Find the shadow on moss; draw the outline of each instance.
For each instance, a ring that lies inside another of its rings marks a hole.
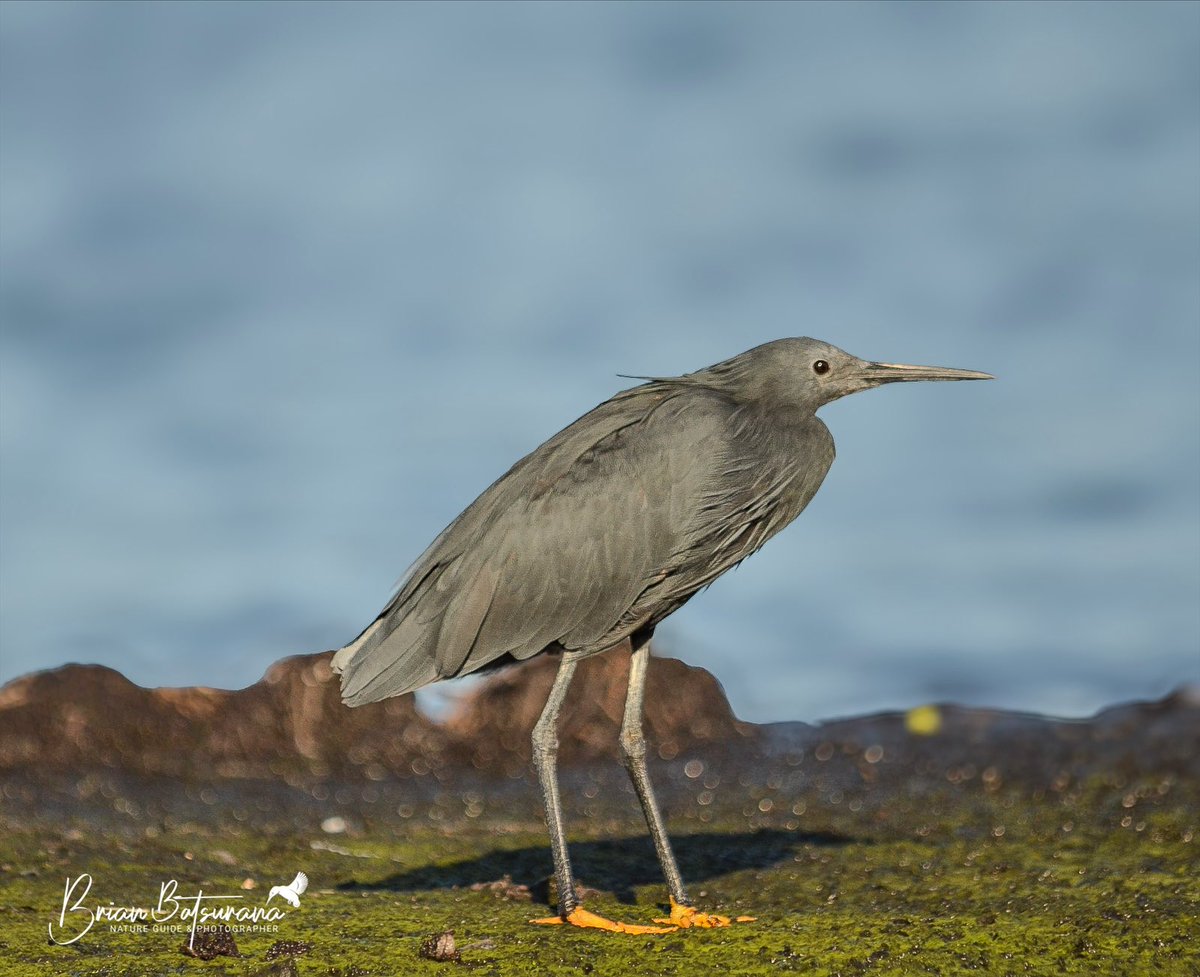
[[[697,833],[676,835],[671,839],[684,879],[694,885],[737,871],[769,868],[792,858],[803,846],[838,846],[865,841],[825,831],[808,834],[773,829],[748,832]],[[549,877],[551,858],[549,845],[534,845],[512,850],[494,850],[446,864],[423,865],[376,881],[351,880],[338,886],[339,890],[379,890],[409,892],[464,887],[505,877],[529,889],[535,900],[550,904]],[[613,894],[621,903],[634,904],[636,887],[662,883],[662,875],[650,838],[644,834],[617,838],[575,841],[570,845],[571,856],[578,878],[590,886]]]

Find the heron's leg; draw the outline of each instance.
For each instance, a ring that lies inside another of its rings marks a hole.
[[[576,661],[565,653],[541,715],[532,732],[533,756],[543,796],[547,825],[550,836],[557,892],[559,914],[564,920],[578,904],[566,841],[556,768],[558,746],[557,719],[576,667]]]
[[[620,738],[623,759],[639,799],[673,903],[682,906],[690,905],[676,861],[648,775],[645,757],[646,747],[643,731],[644,690],[650,654],[649,640],[644,640],[633,647],[630,667],[629,680]]]
[[[676,923],[665,926],[649,926],[616,922],[593,913],[580,906],[575,891],[574,880],[569,861],[556,769],[558,743],[557,732],[557,718],[566,695],[575,669],[576,660],[565,653],[543,711],[533,730],[532,739],[534,760],[543,794],[547,823],[550,836],[558,900],[558,916],[530,921],[541,924],[566,923],[577,926],[637,935],[670,932],[676,929]]]
[[[641,804],[668,887],[671,907],[670,917],[654,921],[686,928],[693,927],[714,928],[730,925],[729,917],[701,912],[693,908],[684,888],[682,880],[649,779],[645,760],[646,748],[642,727],[645,683],[650,657],[649,637],[631,643],[632,653],[628,688],[620,738],[623,757]],[[738,916],[737,922],[751,922],[754,917]]]

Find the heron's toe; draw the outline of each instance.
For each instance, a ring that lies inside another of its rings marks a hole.
[[[669,933],[679,928],[674,924],[663,926],[652,926],[636,924],[629,924],[611,920],[581,907],[576,907],[565,918],[558,916],[530,920],[531,923],[542,925],[557,925],[566,924],[584,928],[593,928],[612,932],[636,935]]]
[[[680,928],[713,928],[729,926],[733,922],[750,922],[755,921],[756,917],[741,915],[732,920],[726,916],[701,912],[693,907],[678,905],[672,897],[670,904],[671,910],[669,918],[656,918],[655,922],[667,924]]]

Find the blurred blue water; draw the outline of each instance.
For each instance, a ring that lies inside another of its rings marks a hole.
[[[1200,679],[1200,11],[1195,4],[62,4],[0,5],[0,584],[0,679],[73,660],[105,662],[144,684],[246,685],[281,655],[339,646],[375,615],[395,578],[440,528],[512,461],[637,374],[683,373],[779,335],[815,335],[867,357],[988,369],[999,383],[885,389],[825,409],[840,454],[823,490],[799,523],[663,626],[660,647],[716,672],[746,719],[818,718],[939,698],[1073,714]]]

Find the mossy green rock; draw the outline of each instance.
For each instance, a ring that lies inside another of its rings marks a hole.
[[[863,797],[776,799],[747,816],[713,804],[686,804],[672,825],[677,852],[696,901],[703,909],[758,919],[726,928],[634,937],[527,923],[545,913],[550,858],[540,826],[527,809],[508,817],[407,818],[380,813],[347,817],[347,830],[333,835],[301,816],[256,827],[235,808],[207,820],[167,817],[152,824],[9,825],[0,847],[4,917],[0,974],[124,975],[276,973],[265,954],[281,938],[313,944],[286,972],[307,975],[393,975],[433,973],[460,966],[485,975],[771,974],[1114,974],[1195,976],[1200,970],[1197,825],[1200,800],[1194,784],[1164,779],[1114,786],[1099,780],[1054,792],[948,783],[907,796],[868,802]],[[95,880],[86,904],[154,904],[163,881],[177,879],[180,893],[240,894],[260,906],[269,887],[290,881],[299,869],[312,879],[308,890],[272,931],[236,933],[241,957],[203,962],[183,956],[179,933],[114,931],[102,922],[70,946],[48,945],[49,928],[62,906],[65,880],[88,872]],[[614,781],[586,821],[576,815],[572,854],[591,909],[617,919],[647,923],[666,907],[651,847],[636,828],[636,806]],[[463,963],[436,963],[418,956],[423,939],[452,929]]]

